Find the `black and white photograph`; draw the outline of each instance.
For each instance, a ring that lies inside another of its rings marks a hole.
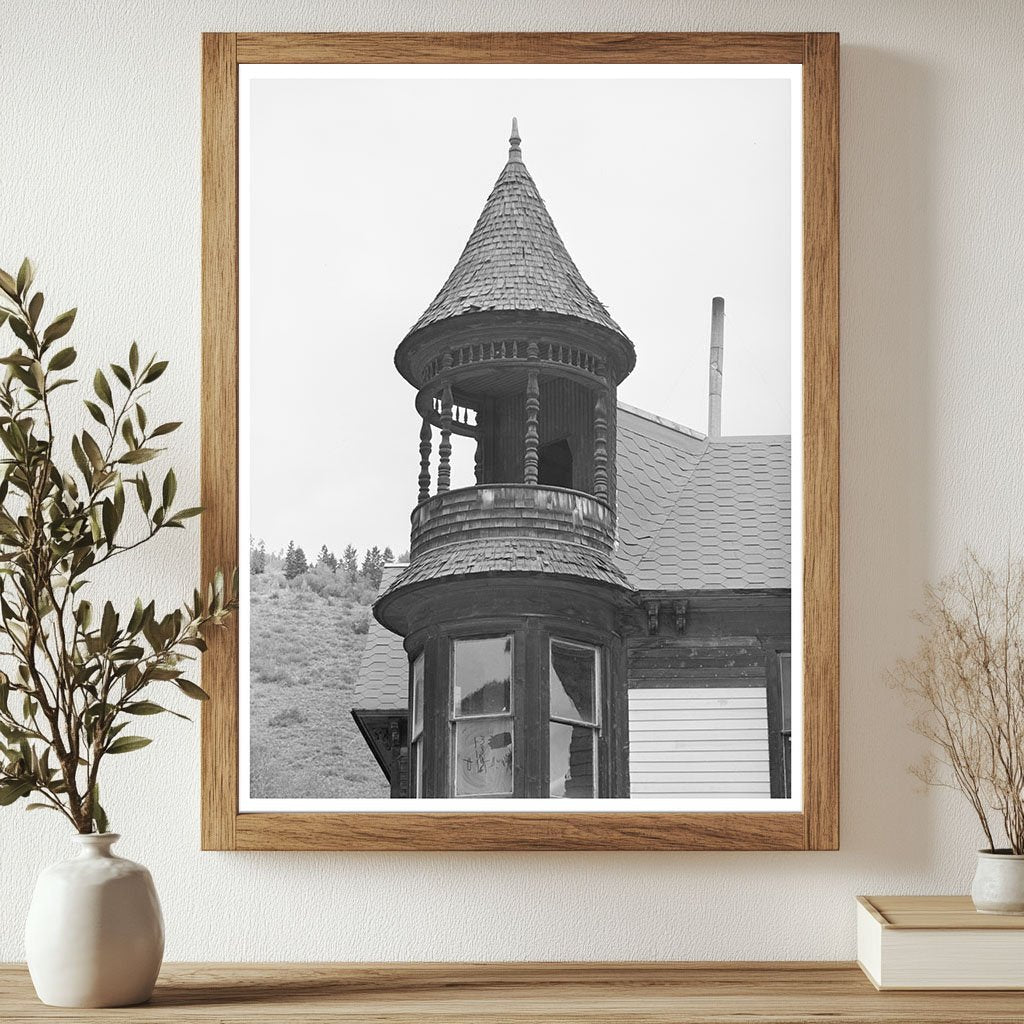
[[[240,810],[405,810],[592,810],[799,810],[801,749],[801,451],[802,339],[800,68],[792,66],[245,66],[240,82],[239,221]]]

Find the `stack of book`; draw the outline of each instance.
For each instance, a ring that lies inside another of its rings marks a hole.
[[[862,897],[858,897],[857,920],[858,962],[877,989],[1024,989],[1024,916],[979,914],[968,896],[915,896]]]

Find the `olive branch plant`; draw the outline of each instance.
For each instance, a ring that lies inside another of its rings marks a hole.
[[[142,466],[160,456],[159,440],[180,427],[180,422],[149,424],[142,401],[169,364],[152,357],[144,361],[133,342],[125,362],[96,370],[84,406],[97,426],[62,437],[53,413],[53,393],[79,381],[67,375],[78,359],[74,347],[56,344],[71,331],[77,310],[63,312],[42,328],[43,292],[33,290],[34,267],[27,258],[15,276],[0,270],[0,327],[7,322],[17,344],[0,362],[4,370],[0,393],[0,666],[12,671],[0,671],[0,807],[24,799],[29,809],[48,808],[63,814],[80,833],[108,831],[107,816],[100,802],[100,769],[106,757],[140,750],[152,739],[125,731],[135,719],[164,713],[187,718],[149,697],[159,686],[172,687],[196,701],[208,696],[186,673],[206,646],[202,633],[209,627],[223,625],[236,606],[237,570],[228,589],[222,573],[179,608],[159,616],[153,603],[137,599],[130,613],[122,614],[109,599],[95,606],[88,598],[91,573],[150,542],[164,530],[181,528],[202,509],[174,506],[177,485],[173,469],[167,469],[157,492]],[[126,494],[135,493],[126,515]]]

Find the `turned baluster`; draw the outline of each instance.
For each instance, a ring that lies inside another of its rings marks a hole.
[[[437,493],[443,493],[449,491],[451,474],[451,458],[452,446],[450,441],[452,425],[452,415],[453,397],[450,385],[445,385],[441,399],[441,429],[439,449],[439,461],[437,479]]]
[[[421,426],[419,447],[420,455],[420,472],[418,478],[419,489],[417,502],[421,503],[430,497],[430,485],[431,481],[430,468],[430,461],[432,445],[432,428],[428,419],[424,418]]]
[[[524,464],[524,484],[535,486],[538,482],[539,458],[539,437],[538,424],[540,409],[540,397],[538,372],[532,368],[528,371],[525,405],[526,426]],[[539,358],[538,345],[532,341],[528,346],[528,360],[535,364]]]
[[[594,423],[594,494],[598,499],[607,502],[609,495],[608,452],[608,415],[607,390],[603,380],[597,392]]]

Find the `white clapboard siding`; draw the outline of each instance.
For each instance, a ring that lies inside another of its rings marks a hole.
[[[760,686],[704,688],[650,688],[629,690],[630,774],[631,795],[638,797],[770,797],[766,690]]]

